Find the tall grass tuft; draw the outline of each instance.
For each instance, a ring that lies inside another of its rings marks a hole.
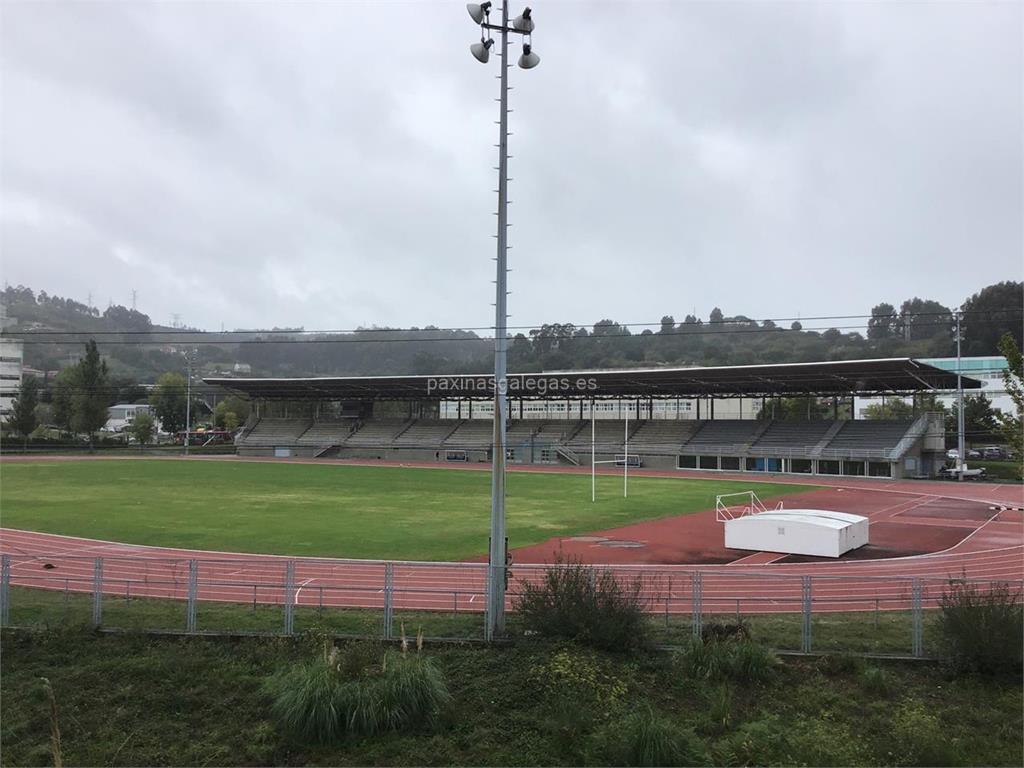
[[[944,650],[958,671],[991,674],[1021,671],[1024,652],[1021,640],[1024,630],[1021,590],[1013,590],[1007,583],[994,583],[981,587],[964,579],[951,579],[940,601],[939,627]]]
[[[348,735],[373,735],[388,731],[400,731],[433,724],[451,700],[444,678],[429,660],[421,655],[385,653],[377,655],[376,664],[367,666],[367,645],[356,645],[349,653],[332,651],[325,656],[293,667],[268,680],[267,688],[273,700],[272,712],[284,730],[296,738],[318,743],[336,742]]]
[[[892,691],[892,683],[890,675],[883,669],[878,667],[866,667],[861,672],[860,677],[862,685],[867,692],[877,696],[889,696]]]
[[[700,765],[706,760],[706,754],[703,745],[692,732],[683,730],[670,721],[649,709],[631,716],[625,721],[621,738],[622,764],[630,766],[683,766]]]
[[[693,638],[675,654],[675,661],[683,675],[691,679],[711,681],[729,679],[744,682],[764,682],[771,678],[778,664],[778,657],[769,649],[747,640],[712,640],[706,642]]]
[[[599,649],[613,651],[632,651],[650,644],[650,628],[646,617],[647,599],[644,595],[640,579],[626,580],[617,577],[612,571],[585,565],[577,559],[564,557],[560,552],[554,564],[546,569],[542,580],[538,583],[523,583],[514,601],[525,630],[544,636],[566,638]]]

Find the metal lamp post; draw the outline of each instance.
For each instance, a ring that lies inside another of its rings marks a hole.
[[[486,635],[488,639],[504,634],[506,579],[505,487],[507,400],[507,273],[508,93],[508,35],[513,32],[524,37],[523,52],[518,61],[520,68],[531,69],[539,64],[539,57],[532,51],[531,34],[534,28],[531,9],[527,8],[509,23],[507,0],[501,6],[501,24],[491,24],[489,15],[493,3],[467,4],[468,13],[481,30],[481,41],[470,46],[471,54],[482,63],[487,63],[494,40],[487,36],[487,32],[496,31],[499,37],[500,87],[499,143],[496,276],[493,440],[492,445],[492,494],[488,578]]]

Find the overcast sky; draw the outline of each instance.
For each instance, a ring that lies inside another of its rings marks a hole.
[[[991,281],[1022,278],[1022,33],[1022,3],[536,2],[534,48],[543,61],[534,71],[512,70],[510,324],[656,321],[664,314],[706,316],[713,307],[758,318],[867,313],[874,304],[918,295],[953,305]],[[181,321],[200,327],[492,326],[497,59],[480,66],[467,51],[478,35],[461,2],[195,3],[4,2],[0,8],[2,139],[0,146],[0,222],[4,280],[95,303],[137,304],[157,322]]]

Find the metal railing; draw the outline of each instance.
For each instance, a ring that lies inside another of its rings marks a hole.
[[[0,626],[32,626],[81,623],[104,628],[201,633],[292,634],[319,626],[338,633],[391,639],[403,624],[424,626],[427,637],[484,638],[488,570],[486,564],[237,557],[171,559],[138,557],[27,556],[7,554],[0,559]],[[809,575],[742,571],[720,567],[595,566],[612,572],[622,583],[636,586],[659,639],[670,644],[701,633],[707,623],[742,621],[758,639],[777,649],[808,653],[818,650],[924,656],[936,650],[929,632],[950,580],[930,577]],[[512,565],[509,575],[508,606],[513,612],[525,585],[540,583],[550,565]],[[1019,596],[1024,580],[976,581],[982,590],[1006,583]],[[514,613],[510,631],[517,632]]]

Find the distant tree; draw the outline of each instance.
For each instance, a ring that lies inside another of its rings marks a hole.
[[[1001,414],[999,419],[1004,437],[1016,454],[1017,462],[1024,462],[1024,359],[1020,348],[1011,333],[1005,333],[999,343],[999,349],[1006,359],[1008,367],[1003,376],[1006,389],[1014,405],[1014,412],[1010,414]]]
[[[217,427],[231,431],[235,429],[248,418],[251,403],[236,396],[230,396],[217,403],[214,412],[214,422]]]
[[[716,307],[710,312],[709,321],[713,323],[719,323],[723,322],[724,318],[723,312],[720,308]]]
[[[238,415],[232,411],[228,411],[223,415],[220,426],[223,429],[227,431],[232,432],[238,428],[241,422]]]
[[[665,334],[671,334],[675,328],[675,321],[673,316],[666,315],[662,317],[660,324],[660,333]]]
[[[903,337],[910,341],[915,341],[939,337],[949,338],[952,334],[954,321],[952,311],[947,307],[933,300],[923,300],[916,297],[902,303],[899,316],[899,330]]]
[[[775,329],[778,327],[775,322],[770,319],[765,319],[762,323],[762,327],[765,329]]]
[[[912,405],[906,402],[902,398],[895,397],[891,398],[884,398],[882,402],[869,405],[864,409],[865,418],[873,420],[902,420],[911,418],[914,414],[914,410]]]
[[[17,394],[12,401],[11,410],[7,423],[9,427],[23,438],[23,446],[27,448],[28,439],[37,426],[36,408],[38,404],[39,384],[35,376],[24,376]]]
[[[95,340],[89,340],[86,344],[86,354],[78,364],[76,388],[72,397],[72,427],[74,431],[88,435],[90,452],[93,448],[95,433],[105,425],[108,419],[108,408],[109,392],[107,363],[101,359]]]
[[[967,442],[980,443],[990,442],[1000,430],[996,411],[992,407],[992,403],[983,392],[976,395],[968,395],[964,397],[964,429]],[[954,402],[950,411],[946,418],[946,429],[948,435],[958,435],[958,404]]]
[[[819,420],[831,417],[831,402],[822,400],[816,397],[784,397],[769,399],[758,413],[758,419],[765,420],[773,419],[780,420]]]
[[[165,431],[174,434],[185,428],[187,409],[187,390],[185,377],[178,373],[168,372],[159,377],[155,387],[150,396],[150,402]]]
[[[962,327],[965,347],[964,355],[990,355],[997,353],[1002,335],[1009,333],[1020,350],[1023,346],[1022,329],[1024,322],[1024,282],[1005,281],[988,286],[966,300],[963,305]]]
[[[684,319],[684,324],[689,325],[694,325],[699,322],[696,316],[691,314],[687,314]]]
[[[886,303],[881,303],[872,308],[867,327],[867,334],[869,339],[876,340],[891,338],[898,336],[898,316],[893,305]]]
[[[144,446],[150,442],[153,438],[156,430],[155,420],[150,413],[142,411],[137,413],[129,426],[129,433],[139,444],[141,453]]]
[[[103,318],[115,326],[113,330],[120,331],[147,331],[151,329],[152,325],[148,316],[133,309],[129,309],[120,305],[112,305],[103,312]]]
[[[822,335],[823,339],[831,344],[835,344],[844,338],[842,332],[835,328],[828,328]]]
[[[793,321],[790,326],[791,330],[796,331],[802,331],[803,327],[799,321]]]
[[[54,424],[61,430],[67,432],[73,431],[74,395],[78,388],[79,374],[79,368],[77,364],[61,370],[55,380],[51,400],[53,408],[53,414]]]

